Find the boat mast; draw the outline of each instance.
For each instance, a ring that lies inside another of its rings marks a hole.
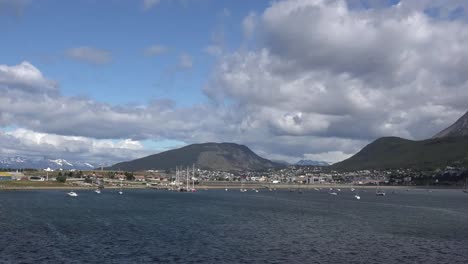
[[[186,172],[186,191],[188,191],[189,187],[189,168],[187,165]]]
[[[194,187],[195,172],[194,164],[193,163],[192,170],[192,190],[196,189]]]

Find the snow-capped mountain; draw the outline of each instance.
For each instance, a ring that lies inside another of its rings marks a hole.
[[[49,162],[57,164],[57,165],[62,167],[65,166],[69,166],[73,167],[74,165],[70,163],[66,160],[62,159],[57,159],[55,160],[48,160]]]
[[[0,157],[0,168],[21,169],[25,168],[38,169],[44,169],[49,168],[54,170],[58,169],[69,170],[73,169],[80,170],[90,170],[100,166],[87,162],[70,161],[63,159],[57,158],[59,159],[41,158],[28,157],[18,156],[12,157]]]

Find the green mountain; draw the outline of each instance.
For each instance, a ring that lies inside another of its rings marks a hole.
[[[173,169],[177,166],[192,166],[193,163],[198,168],[212,170],[232,171],[249,170],[260,170],[282,166],[269,160],[262,158],[257,155],[246,146],[232,143],[206,143],[202,144],[193,144],[177,149],[167,151],[131,161],[118,163],[106,169],[113,170],[134,171],[156,169],[162,170]]]
[[[437,134],[431,139],[419,141],[408,140],[396,137],[386,137],[378,139],[365,147],[359,152],[350,158],[331,166],[332,169],[345,170],[380,169],[405,168],[430,169],[453,165],[457,165],[468,166],[468,112],[450,126]]]
[[[468,165],[468,137],[455,137],[437,138],[420,141],[416,141],[408,140],[396,137],[385,137],[376,140],[362,149],[362,150],[350,158],[341,162],[332,165],[331,169],[342,170],[382,169],[403,168],[429,169],[453,165]]]

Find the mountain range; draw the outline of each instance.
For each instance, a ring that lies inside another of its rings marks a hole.
[[[447,166],[468,166],[468,112],[450,126],[438,133],[431,138],[426,140],[417,141],[394,137],[388,137],[380,138],[369,144],[356,154],[348,159],[330,166],[332,169],[343,170],[381,169],[404,168],[427,169],[441,168]]]
[[[44,169],[49,168],[55,170],[59,169],[68,170],[74,169],[79,170],[91,170],[96,167],[98,167],[97,165],[86,162],[74,161],[68,161],[64,159],[56,158],[58,159],[40,158],[36,158],[20,156],[16,156],[12,157],[6,157],[0,158],[0,168],[13,169],[22,169],[26,168],[33,169]]]
[[[113,170],[138,171],[141,170],[162,170],[175,169],[176,166],[185,167],[194,165],[198,168],[210,170],[232,171],[253,170],[263,170],[282,166],[282,165],[263,158],[256,154],[246,146],[233,143],[204,143],[202,144],[193,144],[184,147],[163,152],[138,159],[130,161],[118,163],[106,169]]]

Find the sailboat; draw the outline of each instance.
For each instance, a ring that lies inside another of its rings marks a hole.
[[[192,187],[191,192],[195,192],[198,190],[196,190],[194,185],[195,179],[195,168],[193,163],[192,172]]]
[[[97,182],[96,180],[96,185],[97,183],[98,187],[95,191],[96,194],[101,194],[101,190],[103,189],[103,184],[99,179]]]
[[[377,183],[376,196],[384,196],[386,195],[385,191],[379,188],[379,183]]]
[[[241,183],[241,187],[240,191],[243,192],[247,192],[247,189],[244,188],[244,182]]]
[[[120,189],[118,193],[121,195],[123,194],[123,189],[122,191],[123,185],[122,181],[123,182],[121,179],[120,188]]]
[[[354,196],[355,199],[360,200],[361,198],[358,191],[357,192],[353,187],[353,192],[356,191],[356,192]]]
[[[464,190],[463,191],[464,193],[468,193],[468,179],[466,175],[465,177]]]

